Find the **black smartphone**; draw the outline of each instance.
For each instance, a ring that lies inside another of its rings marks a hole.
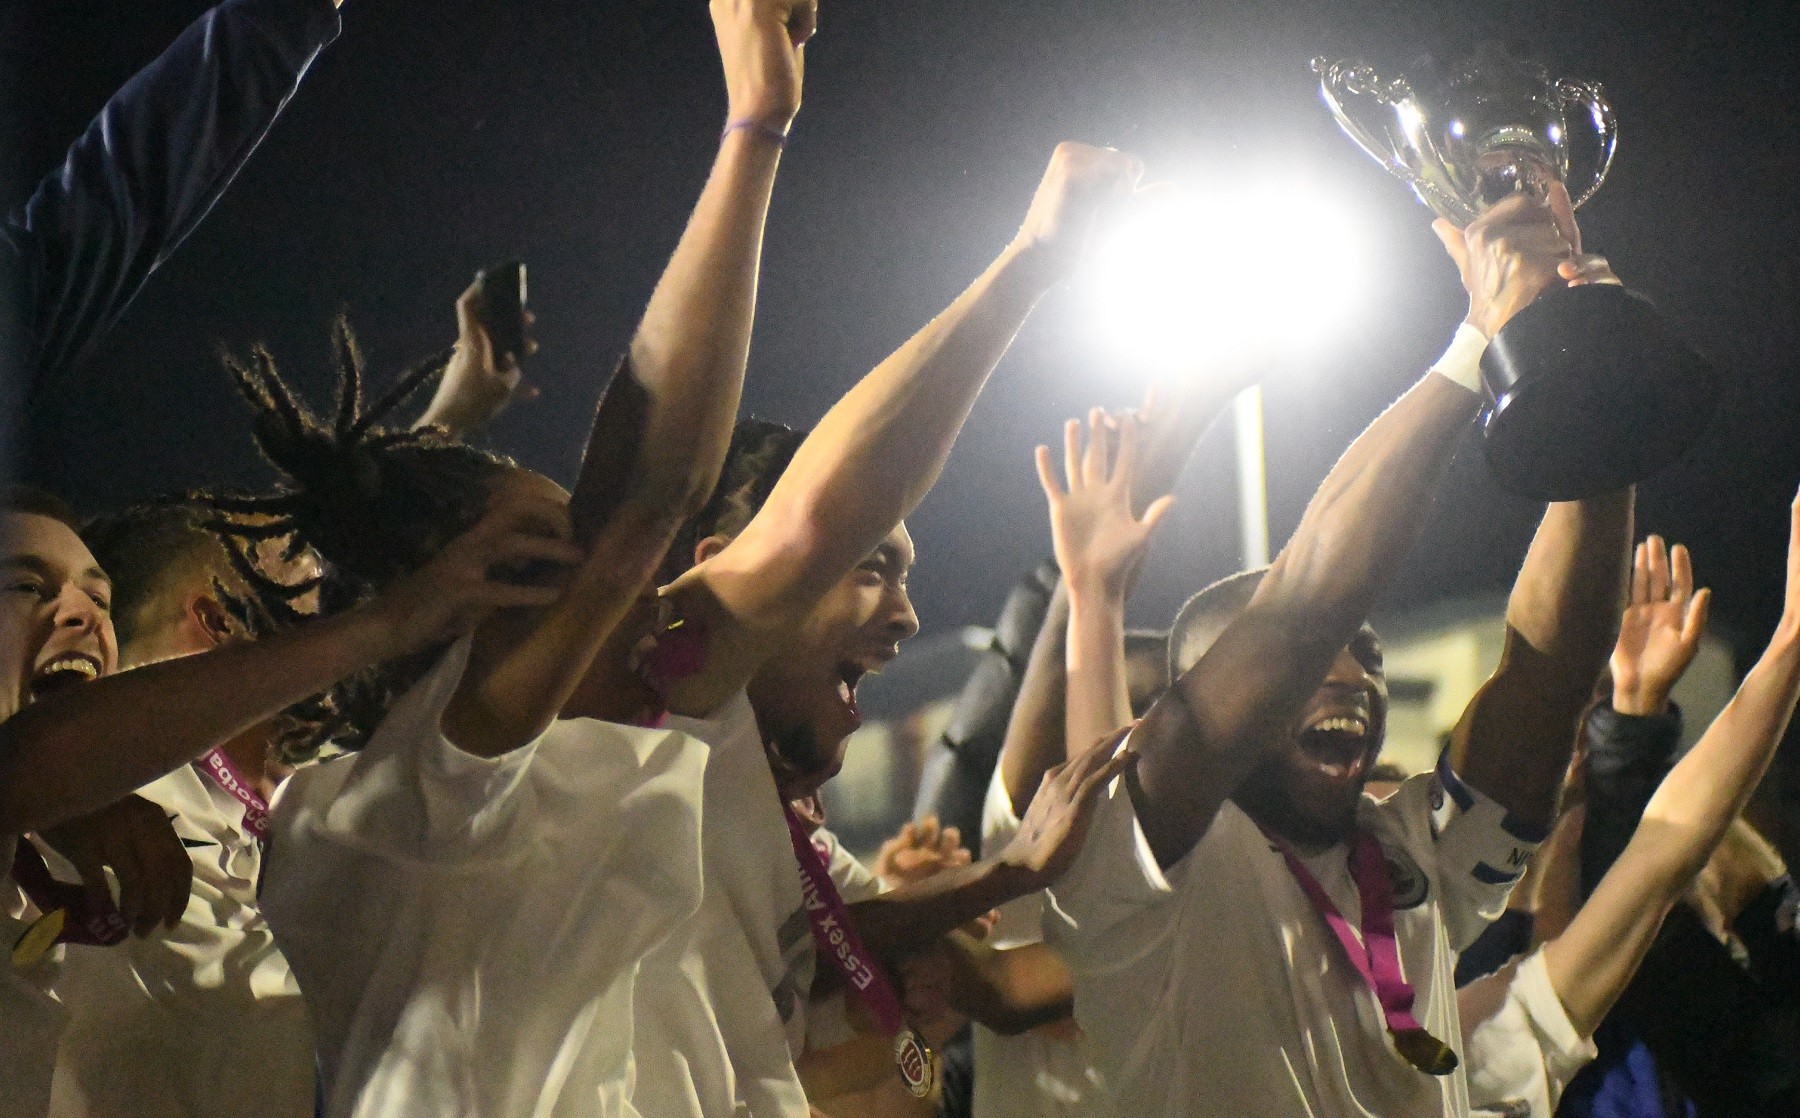
[[[502,361],[509,356],[522,361],[526,348],[525,308],[527,301],[526,271],[523,262],[515,259],[495,264],[481,270],[475,279],[480,293],[480,318],[492,342],[496,360]]]

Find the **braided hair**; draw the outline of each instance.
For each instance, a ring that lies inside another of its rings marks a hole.
[[[255,445],[280,476],[273,493],[196,493],[189,498],[208,510],[207,526],[225,540],[234,568],[252,593],[233,608],[253,631],[284,628],[303,622],[294,600],[317,590],[320,616],[342,612],[419,568],[480,519],[495,481],[516,468],[511,459],[461,443],[440,427],[388,428],[381,424],[446,366],[452,351],[444,350],[407,369],[384,395],[364,405],[365,363],[347,320],[340,316],[331,330],[336,376],[335,408],[328,420],[315,416],[284,382],[268,349],[257,344],[244,359],[228,351],[221,355],[238,391],[252,408]],[[418,660],[365,672],[335,689],[331,700],[337,712],[334,745],[358,748],[382,717],[390,700],[430,663]],[[319,555],[322,573],[316,584],[283,585],[251,559],[257,545],[283,539],[293,554],[309,546]]]

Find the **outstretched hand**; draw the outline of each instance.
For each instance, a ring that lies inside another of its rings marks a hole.
[[[1690,555],[1683,544],[1669,550],[1661,537],[1652,535],[1635,549],[1630,600],[1622,616],[1619,636],[1611,657],[1614,710],[1627,715],[1653,715],[1666,710],[1669,693],[1696,655],[1706,622],[1711,590],[1695,590]]]
[[[172,929],[179,924],[188,905],[194,864],[162,808],[138,795],[131,795],[107,807],[45,831],[40,837],[74,866],[97,912],[115,903],[107,875],[109,867],[117,884],[117,910],[134,935],[145,938],[159,927]]]
[[[804,74],[804,47],[817,29],[818,0],[711,0],[710,9],[725,73],[730,121],[752,121],[784,134],[800,108]]]
[[[572,543],[567,505],[521,486],[499,488],[481,520],[442,550],[430,563],[397,582],[376,601],[375,608],[385,613],[390,622],[390,658],[424,650],[472,630],[498,609],[549,606],[561,596],[559,587],[511,581],[507,576],[541,563],[564,567],[582,562],[585,553]]]
[[[1087,446],[1083,448],[1079,421],[1069,420],[1065,426],[1064,457],[1067,491],[1058,482],[1047,446],[1036,449],[1037,471],[1048,502],[1056,560],[1072,587],[1091,588],[1112,598],[1123,598],[1137,578],[1154,529],[1173,505],[1174,497],[1165,494],[1150,504],[1141,518],[1132,512],[1133,486],[1140,468],[1141,421],[1133,414],[1115,418],[1096,408],[1089,415]]]
[[[917,822],[907,821],[897,834],[882,843],[874,865],[875,874],[891,887],[927,879],[943,871],[971,864],[973,854],[961,844],[960,829],[954,826],[942,827],[935,815],[928,815]]]
[[[1130,769],[1139,758],[1134,749],[1118,747],[1135,727],[1135,723],[1124,726],[1098,744],[1046,772],[1015,837],[1001,854],[1001,859],[1026,871],[1047,888],[1067,870],[1082,849],[1101,795],[1112,779]]]
[[[1087,256],[1104,216],[1133,194],[1145,170],[1142,161],[1114,149],[1064,141],[1056,149],[1012,246],[1034,265],[1034,273],[1046,287],[1068,277]]]

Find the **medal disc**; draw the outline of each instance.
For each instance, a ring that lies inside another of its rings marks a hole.
[[[936,1056],[914,1030],[904,1029],[895,1039],[894,1054],[895,1062],[900,1075],[909,1092],[916,1097],[923,1099],[929,1097],[936,1086],[937,1076]]]
[[[1391,1033],[1395,1048],[1408,1063],[1422,1073],[1435,1076],[1444,1076],[1454,1071],[1459,1063],[1458,1056],[1446,1045],[1423,1028],[1398,1030]]]
[[[65,927],[67,919],[67,909],[57,908],[38,918],[17,940],[11,951],[11,961],[15,967],[24,968],[35,965],[55,946]]]

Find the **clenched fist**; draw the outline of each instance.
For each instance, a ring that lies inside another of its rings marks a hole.
[[[1096,231],[1106,214],[1134,193],[1145,167],[1139,159],[1113,149],[1065,141],[1057,147],[1014,242],[1014,248],[1034,264],[1034,269],[1047,286],[1071,274],[1090,250]]]

